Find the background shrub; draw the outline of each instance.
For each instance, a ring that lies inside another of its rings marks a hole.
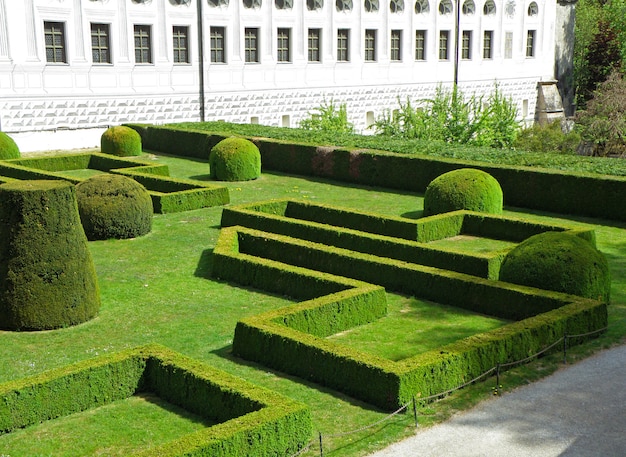
[[[13,139],[8,135],[0,131],[0,160],[18,158],[20,157],[20,153],[19,148]]]
[[[529,127],[521,130],[518,135],[514,144],[514,148],[524,151],[546,153],[575,154],[579,145],[581,140],[580,136],[577,131],[564,132],[561,122],[556,121],[545,124],[536,123]]]
[[[345,103],[340,104],[338,108],[332,100],[328,103],[325,102],[313,112],[309,112],[309,116],[301,121],[299,125],[301,129],[350,134],[354,133],[354,125],[348,121],[347,108]]]
[[[148,191],[140,184],[134,180],[122,175],[103,174],[94,176],[82,182],[77,185],[78,207],[81,221],[88,239],[95,240],[114,238],[120,239],[137,237],[149,233],[152,227],[153,205]]]
[[[122,126],[113,126],[106,130],[101,137],[101,152],[118,156],[136,156],[141,155],[142,151],[141,137],[139,133],[130,127]]]
[[[436,178],[427,186],[424,197],[424,215],[426,216],[458,210],[468,210],[498,214],[502,212],[503,202],[503,193],[498,181],[489,174],[481,170],[465,168],[451,171],[443,174]]]
[[[60,180],[47,181],[16,181],[0,185],[0,328],[12,330],[42,330],[70,326],[87,321],[97,314],[100,304],[100,300],[95,271],[85,234],[81,226],[77,209],[75,188],[71,183]]]
[[[509,252],[503,261],[500,272],[500,280],[507,282],[561,292],[567,293],[608,302],[610,297],[610,274],[607,261],[603,254],[599,251],[588,241],[574,235],[556,232],[546,232],[531,237]]]
[[[211,150],[209,157],[210,173],[212,178],[223,181],[243,181],[257,179],[261,173],[261,156],[259,150],[255,144],[245,138],[231,137],[223,140],[216,144]]]

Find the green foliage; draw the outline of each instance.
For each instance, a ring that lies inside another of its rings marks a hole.
[[[0,186],[0,279],[0,328],[12,330],[44,330],[75,325],[93,318],[99,311],[100,299],[95,270],[84,232],[80,224],[74,186],[63,180],[52,181],[14,181]]]
[[[3,132],[0,132],[0,160],[12,159],[20,157],[20,153],[19,148],[15,142],[10,136]]]
[[[426,189],[424,197],[424,212],[426,216],[460,210],[466,210],[498,214],[502,212],[503,202],[503,193],[498,181],[489,174],[481,170],[466,168],[451,171],[443,174],[431,182]]]
[[[626,75],[614,71],[607,80],[601,83],[593,93],[593,97],[587,104],[587,110],[577,112],[576,125],[583,140],[592,146],[593,154],[601,156],[621,156],[626,155]]]
[[[244,138],[236,137],[232,137],[223,140],[216,144],[211,150],[209,157],[210,174],[212,178],[222,181],[243,181],[257,179],[261,174],[261,156],[258,148],[254,143]]]
[[[101,153],[110,154],[118,156],[137,156],[142,154],[142,144],[140,134],[128,127],[124,126],[114,126],[107,129],[101,136]]]
[[[522,151],[565,154],[575,154],[580,143],[581,139],[579,134],[575,131],[564,132],[561,122],[556,121],[545,124],[536,123],[529,127],[522,129],[519,133],[514,144],[515,148]]]
[[[391,113],[387,113],[373,125],[378,135],[387,136],[399,136],[406,139],[417,139],[497,148],[510,147],[515,139],[519,125],[516,119],[517,110],[511,99],[504,96],[497,85],[486,101],[483,97],[472,96],[468,100],[455,85],[451,91],[445,90],[440,84],[437,88],[434,99],[420,101],[420,107],[414,108],[409,99],[404,105],[399,99],[400,109]]]
[[[337,107],[332,99],[328,104],[326,101],[312,112],[309,112],[309,117],[305,118],[300,121],[299,127],[303,129],[308,130],[350,134],[354,133],[354,125],[348,121],[347,108],[344,102]]]
[[[149,233],[152,227],[153,206],[151,197],[145,187],[127,176],[108,174],[94,176],[76,185],[79,214],[86,234],[89,240],[134,238]]]
[[[607,261],[603,254],[588,242],[579,237],[564,233],[546,232],[532,237],[522,243],[508,253],[501,267],[500,280],[547,290],[552,290],[608,302],[610,297],[611,279]]]

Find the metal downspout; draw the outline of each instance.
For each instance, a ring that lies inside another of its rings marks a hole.
[[[199,101],[200,105],[199,112],[201,122],[205,122],[205,98],[204,57],[204,36],[202,0],[197,0],[198,30],[199,77]]]

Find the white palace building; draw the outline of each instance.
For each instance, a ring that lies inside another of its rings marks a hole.
[[[430,98],[439,84],[449,88],[456,81],[465,95],[489,93],[497,86],[516,102],[521,120],[532,122],[543,108],[543,99],[558,98],[552,105],[561,106],[555,85],[570,60],[574,5],[553,0],[0,0],[0,129],[14,137],[22,149],[56,149],[97,145],[103,128],[127,122],[161,123],[212,120],[294,127],[312,110],[328,102],[346,103],[350,121],[363,133],[383,113],[399,108],[398,100]]]

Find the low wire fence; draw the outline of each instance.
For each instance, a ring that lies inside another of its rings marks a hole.
[[[500,394],[500,373],[502,369],[526,363],[542,355],[556,347],[562,344],[563,364],[567,364],[567,359],[568,339],[586,337],[606,331],[608,327],[607,327],[583,334],[571,335],[566,334],[550,345],[538,352],[523,359],[516,361],[504,363],[499,363],[473,379],[463,384],[449,390],[425,397],[415,397],[409,402],[399,408],[381,419],[370,424],[348,431],[337,433],[327,433],[318,432],[318,436],[296,453],[289,457],[294,457],[301,456],[307,452],[318,447],[320,457],[323,457],[325,451],[329,451],[324,445],[326,440],[357,434],[376,427],[392,419],[399,414],[405,411],[413,413],[415,428],[419,427],[417,405],[435,401],[491,375],[495,372],[496,381],[496,385],[493,390],[495,395]]]

